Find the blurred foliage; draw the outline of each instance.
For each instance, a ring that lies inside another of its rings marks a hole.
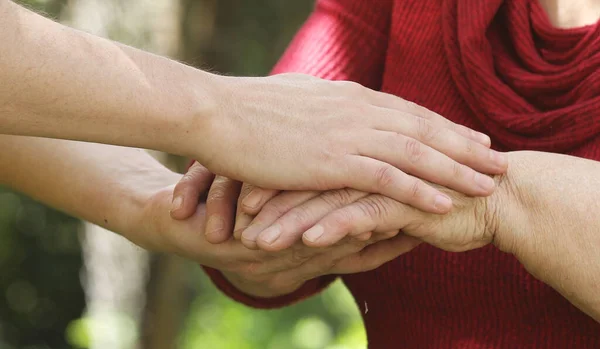
[[[190,312],[181,336],[179,348],[184,349],[208,348],[215,349],[365,349],[366,339],[358,310],[351,295],[347,291],[341,282],[337,282],[321,295],[282,309],[270,310],[258,310],[248,308],[225,297],[215,289],[206,276],[195,271],[194,276],[198,295],[191,306]]]
[[[64,330],[70,322],[80,316],[84,305],[84,296],[81,288],[79,276],[82,264],[80,249],[77,235],[79,221],[36,203],[29,199],[5,190],[0,190],[0,287],[2,291],[0,299],[0,349],[24,348],[28,349],[67,348],[64,338]]]
[[[81,317],[85,305],[80,280],[82,266],[81,253],[77,235],[80,227],[79,221],[5,189],[0,189],[0,349],[43,349],[86,348],[89,341],[89,320]],[[367,345],[360,315],[354,301],[341,282],[337,282],[321,295],[287,308],[275,310],[255,310],[234,302],[220,293],[196,265],[189,268],[189,291],[195,296],[184,319],[177,348],[189,349],[362,349]],[[193,37],[194,18],[185,6],[191,6],[201,0],[186,0],[182,13],[182,43],[186,46],[181,58],[191,64],[233,75],[266,75],[313,6],[313,0],[284,1],[278,0],[216,0],[215,29],[209,40],[195,43]],[[56,19],[68,0],[28,0],[19,2]],[[118,314],[102,321],[113,322],[124,331],[136,332],[134,325]]]

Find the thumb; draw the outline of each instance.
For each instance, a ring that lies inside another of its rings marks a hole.
[[[196,211],[200,196],[208,189],[214,179],[214,175],[207,169],[197,162],[194,162],[185,175],[180,180],[175,187],[173,193],[173,198],[172,207],[170,213],[172,218],[178,220],[183,220],[192,216]]]

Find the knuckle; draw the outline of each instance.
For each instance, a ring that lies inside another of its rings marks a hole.
[[[221,185],[215,185],[217,186],[213,186],[209,192],[207,199],[207,205],[211,205],[222,201],[225,200],[227,192],[225,187]]]
[[[273,201],[269,202],[262,208],[261,212],[261,216],[272,217],[279,217],[283,215],[286,211],[282,203],[278,202],[280,201]]]
[[[196,162],[189,168],[191,169],[187,172],[190,172],[198,174],[203,174],[210,173],[210,171],[205,167],[199,163],[197,162]]]
[[[303,246],[298,246],[300,247],[293,247],[291,250],[288,258],[290,263],[295,266],[301,265],[303,264],[310,259],[311,255]]]
[[[304,206],[300,206],[293,209],[293,210],[289,212],[289,218],[292,223],[296,226],[303,226],[308,222],[309,222],[311,217],[311,213],[309,209]]]
[[[413,179],[413,181],[409,184],[408,189],[408,193],[409,198],[414,199],[416,199],[420,197],[423,189],[423,185],[424,185],[421,181],[417,179]]]
[[[464,165],[461,164],[457,162],[453,162],[452,167],[452,177],[455,178],[459,178],[463,175],[464,171]]]
[[[420,106],[416,103],[411,101],[405,100],[405,110],[409,113],[420,117],[422,113],[422,107]]]
[[[331,219],[332,225],[333,225],[339,229],[344,230],[345,230],[349,229],[353,218],[353,216],[350,211],[351,210],[344,209],[336,211],[333,215],[332,213]]]
[[[465,153],[470,154],[473,152],[475,146],[474,141],[470,140],[471,139],[466,139],[465,142]]]
[[[389,212],[389,210],[387,206],[380,197],[371,197],[361,201],[358,206],[362,213],[366,216],[376,218],[381,218],[387,216]]]
[[[434,121],[439,120],[440,116],[434,112],[414,102],[405,100],[406,104],[406,108],[407,112],[413,115],[423,119],[425,120]]]
[[[348,203],[352,201],[353,195],[349,189],[342,189],[338,190],[333,190],[323,193],[320,197],[324,202],[333,207],[335,207],[341,204]]]
[[[188,171],[187,173],[182,176],[177,185],[178,186],[182,185],[186,185],[193,181],[195,177],[194,178],[193,172]]]
[[[438,132],[438,131],[431,122],[426,119],[422,118],[417,118],[417,132],[419,139],[425,142],[429,142],[433,140],[436,136]]]
[[[206,176],[212,175],[208,169],[207,169],[203,166],[197,163],[191,167],[181,179],[180,182],[189,182],[206,178]]]
[[[414,164],[419,162],[423,154],[423,148],[421,144],[418,140],[410,138],[409,137],[406,141],[405,146],[405,152],[407,157],[410,162]]]
[[[392,185],[394,180],[393,172],[393,168],[389,165],[382,165],[377,169],[375,173],[374,178],[378,186],[382,188],[386,188]]]

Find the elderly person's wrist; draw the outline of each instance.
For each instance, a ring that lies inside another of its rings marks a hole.
[[[526,245],[528,237],[528,230],[523,228],[527,227],[528,217],[528,213],[524,206],[524,200],[531,195],[532,190],[530,181],[523,181],[523,157],[521,152],[512,152],[508,153],[509,159],[509,168],[506,174],[498,175],[494,176],[497,188],[493,195],[483,198],[485,207],[485,220],[486,231],[491,237],[492,243],[502,251],[513,254],[517,254],[522,247]]]

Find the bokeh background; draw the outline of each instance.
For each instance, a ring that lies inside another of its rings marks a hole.
[[[0,349],[61,349],[65,348],[132,349],[364,349],[367,345],[357,306],[342,284],[337,283],[321,295],[294,306],[274,311],[253,310],[233,302],[219,293],[195,264],[171,256],[153,255],[139,249],[114,234],[84,223],[44,206],[6,188],[0,188]],[[314,0],[28,0],[17,2],[68,25],[160,54],[206,69],[232,75],[266,75],[312,8]],[[185,160],[164,154],[153,154],[170,167],[181,170]]]

